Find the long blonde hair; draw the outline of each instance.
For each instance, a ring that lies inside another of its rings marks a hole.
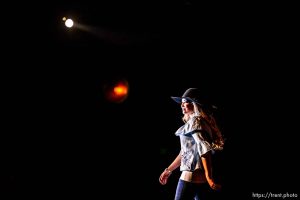
[[[211,145],[214,150],[223,150],[225,141],[223,136],[216,121],[212,111],[206,107],[204,106],[199,106],[197,103],[193,102],[192,101],[193,106],[193,110],[195,115],[199,120],[196,120],[197,123],[194,125],[198,126],[201,120],[200,121],[201,118],[205,120],[211,129],[212,130],[211,141]],[[186,123],[190,118],[191,117],[190,114],[185,114],[182,118],[183,122]]]

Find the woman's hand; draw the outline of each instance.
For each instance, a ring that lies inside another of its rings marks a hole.
[[[210,187],[214,190],[218,190],[216,191],[221,190],[222,186],[221,185],[216,183],[211,179],[207,181],[209,182],[208,183]]]
[[[159,182],[163,185],[165,185],[166,184],[168,179],[172,172],[168,170],[164,170],[160,176],[159,178]]]

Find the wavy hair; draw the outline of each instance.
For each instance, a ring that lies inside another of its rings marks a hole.
[[[199,118],[194,122],[197,122],[193,125],[199,127],[200,124],[204,119],[207,124],[208,124],[210,128],[212,133],[211,138],[211,147],[215,150],[223,150],[225,141],[221,131],[218,126],[214,116],[213,117],[213,112],[211,108],[207,106],[199,106],[197,103],[193,102],[192,101],[193,106],[193,110],[195,115],[195,117]],[[185,114],[182,118],[183,122],[185,123],[190,119],[190,115],[189,114]]]

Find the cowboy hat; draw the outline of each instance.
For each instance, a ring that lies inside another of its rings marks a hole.
[[[209,104],[207,97],[204,96],[198,88],[188,88],[183,94],[181,97],[177,97],[171,96],[171,97],[174,101],[178,103],[182,103],[184,98],[187,102],[194,102],[199,105],[203,107],[203,106],[207,106],[212,108],[214,109],[218,108],[216,106],[212,105]]]

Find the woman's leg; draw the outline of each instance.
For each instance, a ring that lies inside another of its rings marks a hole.
[[[175,196],[175,200],[194,200],[194,198],[196,194],[195,188],[196,188],[194,183],[187,182],[180,179],[179,179],[177,187]]]

